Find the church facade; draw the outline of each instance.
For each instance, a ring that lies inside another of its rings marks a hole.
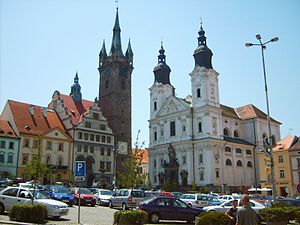
[[[191,84],[191,94],[185,98],[176,97],[175,90],[170,81],[171,70],[166,61],[165,51],[162,45],[159,51],[158,62],[154,69],[154,82],[150,89],[149,150],[149,178],[152,186],[161,186],[166,182],[175,183],[182,187],[194,184],[198,186],[205,186],[212,190],[219,186],[222,191],[231,190],[240,190],[247,187],[259,185],[259,172],[255,170],[258,165],[256,153],[262,150],[263,141],[267,133],[267,115],[253,105],[247,105],[237,108],[233,108],[220,104],[219,91],[218,72],[212,67],[212,51],[207,47],[205,32],[201,26],[198,39],[198,45],[194,52],[195,67],[190,74]],[[273,136],[278,140],[280,139],[279,123],[272,118],[271,123]]]

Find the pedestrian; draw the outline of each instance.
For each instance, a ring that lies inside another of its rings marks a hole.
[[[237,218],[236,225],[260,225],[260,217],[258,213],[253,209],[251,207],[249,204],[250,203],[250,199],[248,195],[247,196],[246,194],[242,196],[241,201],[243,207],[239,208],[237,212]]]
[[[236,215],[238,210],[237,205],[238,207],[238,200],[236,199],[235,198],[232,202],[233,206],[225,212],[225,215],[229,217],[230,219],[230,221],[228,225],[236,225]]]

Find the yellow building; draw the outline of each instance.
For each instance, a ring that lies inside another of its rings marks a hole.
[[[31,179],[26,172],[26,167],[29,162],[34,159],[37,159],[46,164],[50,170],[50,176],[43,178],[45,179],[39,181],[46,184],[51,184],[59,181],[67,183],[71,180],[72,172],[72,140],[55,111],[47,109],[47,108],[10,100],[8,100],[0,117],[10,122],[20,139],[17,173],[17,177],[21,177],[25,179]]]
[[[295,136],[287,136],[287,137],[278,142],[273,149],[274,168],[277,196],[293,196],[297,191],[294,186],[292,176],[292,170],[290,154],[289,150],[298,138]],[[270,158],[268,154],[262,151],[263,152],[258,153],[259,160],[260,176],[261,180],[260,181],[262,188],[272,188],[271,177],[271,167]]]

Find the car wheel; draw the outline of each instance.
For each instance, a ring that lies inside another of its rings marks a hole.
[[[126,203],[122,203],[122,210],[127,210],[127,208]]]
[[[1,202],[0,204],[0,214],[4,214],[5,208],[3,204]]]
[[[189,205],[187,206],[192,207],[192,204],[190,203],[187,204]]]
[[[158,223],[160,219],[160,215],[157,213],[152,213],[150,216],[150,222],[153,223]]]
[[[109,208],[113,208],[113,206],[112,201],[109,201]]]
[[[98,205],[101,206],[102,204],[100,198],[98,201]]]

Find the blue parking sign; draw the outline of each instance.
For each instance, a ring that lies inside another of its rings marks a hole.
[[[75,161],[75,177],[85,177],[86,175],[86,162],[84,161]]]

